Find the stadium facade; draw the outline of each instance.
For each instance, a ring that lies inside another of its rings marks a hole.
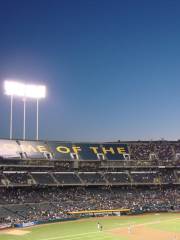
[[[53,220],[59,220],[80,217],[85,215],[112,214],[116,214],[121,213],[125,214],[145,212],[174,211],[180,211],[180,141],[138,141],[103,143],[88,143],[74,142],[52,141],[33,141],[11,140],[0,139],[0,144],[0,217],[1,224],[23,224]]]

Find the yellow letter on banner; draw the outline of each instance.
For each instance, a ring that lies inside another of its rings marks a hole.
[[[59,146],[55,148],[57,149],[56,150],[61,153],[69,153],[70,151],[71,150],[67,147],[63,146]]]
[[[126,153],[125,148],[123,147],[117,147],[117,150],[119,154],[123,154]]]
[[[98,147],[90,147],[88,148],[92,149],[95,154],[98,154],[98,150],[97,152]]]
[[[44,152],[48,152],[48,151],[45,146],[41,145],[38,145],[36,146],[39,152],[43,153]]]
[[[115,154],[115,152],[113,148],[111,146],[109,149],[104,147],[102,147],[102,150],[104,154],[107,154],[109,152],[113,154]]]
[[[78,154],[79,151],[82,151],[80,147],[77,146],[73,146],[72,148],[74,152],[74,153]]]

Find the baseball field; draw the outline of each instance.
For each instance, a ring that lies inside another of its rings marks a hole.
[[[92,218],[84,219],[73,221],[57,223],[41,225],[36,226],[22,229],[11,229],[0,231],[0,240],[91,240],[89,239],[98,240],[180,240],[180,213],[162,213],[160,214],[149,214],[134,216],[109,217],[97,218]],[[98,222],[103,226],[102,231],[97,228]]]

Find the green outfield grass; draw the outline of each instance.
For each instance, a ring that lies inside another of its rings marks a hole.
[[[89,239],[98,240],[127,240],[133,238],[126,236],[114,236],[111,232],[111,230],[116,229],[128,228],[131,224],[134,228],[144,226],[149,229],[154,230],[159,230],[162,232],[170,232],[177,235],[176,239],[180,240],[180,214],[176,213],[176,214],[167,213],[169,214],[162,213],[164,214],[151,214],[134,216],[112,217],[106,218],[89,218],[84,220],[80,220],[68,222],[58,223],[49,224],[36,226],[35,227],[20,229],[23,231],[29,231],[24,235],[19,236],[11,235],[7,234],[2,231],[0,233],[0,240],[91,240]],[[98,220],[103,226],[103,232],[98,231],[97,225]],[[156,240],[155,238],[151,240]]]

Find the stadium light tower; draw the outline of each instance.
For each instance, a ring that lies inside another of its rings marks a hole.
[[[6,95],[10,96],[10,129],[9,127],[10,131],[10,139],[12,139],[13,125],[13,105],[14,95],[17,95],[15,94],[20,93],[21,89],[21,85],[19,83],[10,81],[5,81],[4,84],[4,90]],[[16,90],[19,89],[19,91]]]
[[[33,85],[27,84],[25,88],[26,89],[25,92],[25,98],[29,98],[36,99],[36,140],[40,139],[39,138],[39,100],[45,98],[46,96],[46,86],[42,85]]]
[[[6,80],[4,83],[5,94],[11,97],[11,102],[10,121],[10,139],[12,139],[12,130],[13,124],[12,126],[13,118],[13,100],[15,96],[17,97],[21,97],[23,100],[23,138],[25,141],[26,135],[26,103],[27,99],[36,99],[36,140],[40,139],[39,138],[39,99],[45,98],[46,96],[46,86],[41,85],[25,84],[21,82],[17,82],[12,80]]]

